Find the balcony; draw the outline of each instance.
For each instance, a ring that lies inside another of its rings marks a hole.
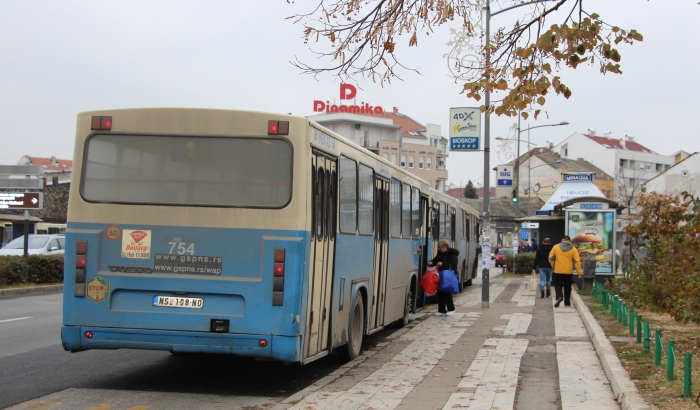
[[[379,151],[379,145],[380,145],[379,141],[364,141],[361,146],[366,149],[370,150],[374,153],[378,153]]]
[[[449,155],[445,146],[444,146],[437,148],[436,153],[437,156],[440,157],[446,157]]]

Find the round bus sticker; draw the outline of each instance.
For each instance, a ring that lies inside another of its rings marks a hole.
[[[98,303],[105,299],[109,297],[109,292],[110,286],[109,282],[105,280],[99,276],[98,276],[93,279],[87,283],[87,291],[86,293],[87,297]]]
[[[115,241],[121,238],[121,231],[119,227],[115,225],[113,225],[106,228],[105,233],[106,238],[111,241]]]

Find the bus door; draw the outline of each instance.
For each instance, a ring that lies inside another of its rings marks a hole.
[[[374,256],[373,282],[373,291],[370,324],[370,331],[384,325],[384,312],[386,288],[388,259],[389,221],[389,181],[375,177],[375,233]]]
[[[311,195],[312,207],[311,226],[312,236],[310,250],[308,305],[306,321],[307,325],[305,343],[305,357],[310,357],[324,351],[328,350],[330,338],[329,331],[335,248],[337,197],[337,160],[314,150],[312,157],[312,184]]]

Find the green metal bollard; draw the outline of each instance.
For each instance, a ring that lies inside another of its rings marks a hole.
[[[685,354],[684,357],[684,397],[690,397],[691,393],[691,388],[692,382],[691,377],[692,373],[691,369],[692,365],[692,354]]]
[[[635,316],[634,307],[631,307],[630,309],[629,320],[629,331],[630,335],[634,335],[634,331],[635,325],[634,327]]]
[[[618,317],[618,297],[616,296],[614,296],[612,306],[612,310],[613,316],[616,320]]]
[[[661,365],[662,351],[662,329],[658,328],[656,329],[655,348],[655,363],[656,367]]]
[[[644,321],[644,351],[645,353],[649,353],[650,349],[650,337],[649,322]]]
[[[668,345],[667,354],[668,358],[667,365],[667,380],[670,381],[674,380],[675,354],[674,356],[675,350],[675,341],[668,341]]]
[[[637,321],[637,329],[636,331],[637,343],[641,343],[642,327],[642,319],[641,315],[639,315],[636,317]]]
[[[623,326],[627,326],[628,325],[627,320],[628,309],[626,304],[627,303],[623,304],[622,315],[622,322]]]

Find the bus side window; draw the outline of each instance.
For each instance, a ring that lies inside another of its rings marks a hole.
[[[421,224],[420,194],[418,188],[413,188],[413,192],[411,210],[411,224],[414,238],[418,238],[420,234]]]
[[[401,182],[393,178],[391,182],[390,203],[390,229],[392,237],[401,237],[401,205],[402,207],[401,198]]]
[[[316,236],[319,241],[323,240],[324,236],[324,201],[323,203],[324,197],[325,187],[324,170],[322,167],[318,167],[317,173],[316,214],[317,225],[316,230]]]
[[[404,183],[402,186],[402,233],[404,238],[412,238],[412,226],[411,228],[412,221],[411,204],[412,206],[411,193],[412,191],[410,186]]]
[[[348,234],[356,234],[357,230],[357,165],[355,161],[345,157],[341,157],[340,162],[339,200],[340,206],[339,212],[340,232]]]

